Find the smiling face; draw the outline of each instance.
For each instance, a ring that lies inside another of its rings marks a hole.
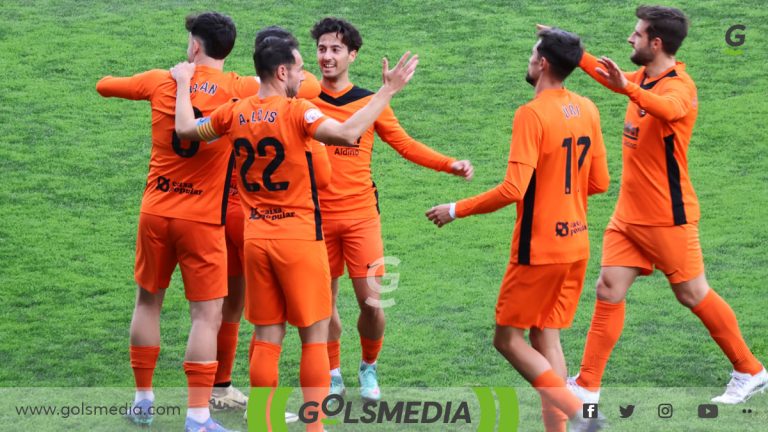
[[[355,60],[358,51],[349,51],[349,48],[343,43],[339,33],[327,33],[320,36],[317,43],[317,59],[323,78],[331,81],[335,81],[342,77],[344,77],[348,74],[349,64]]]
[[[655,56],[652,44],[659,43],[658,38],[650,42],[647,31],[649,24],[647,21],[642,20],[638,20],[634,30],[627,40],[629,44],[633,46],[633,51],[629,59],[638,66],[644,66],[653,61]]]

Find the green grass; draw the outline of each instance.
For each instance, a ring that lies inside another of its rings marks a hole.
[[[153,68],[167,68],[184,59],[187,36],[182,24],[185,14],[213,7],[205,3],[151,2],[7,1],[0,11],[0,68],[4,71],[0,100],[0,287],[3,301],[0,310],[0,387],[133,386],[126,345],[134,297],[133,258],[138,211],[146,175],[150,146],[149,104],[100,98],[94,83],[104,75],[126,76]],[[533,96],[523,79],[537,21],[579,32],[591,53],[610,56],[629,70],[627,37],[635,23],[633,2],[448,2],[411,0],[398,2],[345,2],[343,6],[319,2],[216,2],[215,9],[233,16],[241,36],[225,68],[251,75],[250,52],[254,33],[264,25],[279,24],[293,30],[300,39],[307,69],[318,75],[308,31],[314,21],[327,14],[344,16],[358,26],[366,42],[351,72],[355,84],[373,89],[378,87],[381,56],[395,58],[408,48],[422,57],[416,78],[392,104],[408,133],[447,155],[473,160],[477,177],[471,183],[411,165],[378,141],[372,168],[380,193],[386,254],[403,261],[389,270],[400,275],[399,289],[386,295],[397,303],[387,310],[388,328],[380,369],[384,387],[500,385],[524,387],[528,384],[493,350],[494,304],[507,259],[515,212],[512,208],[435,229],[422,215],[428,207],[478,193],[496,184],[504,175],[513,111]],[[768,114],[766,65],[768,21],[761,1],[675,1],[693,19],[690,33],[679,54],[699,88],[700,113],[689,152],[689,168],[702,206],[701,237],[709,281],[737,312],[743,334],[759,359],[768,359],[768,327],[765,323],[765,282],[768,278],[766,207],[768,200],[768,148],[763,123]],[[661,274],[638,280],[629,295],[626,328],[604,377],[607,387],[721,387],[731,367],[695,316],[677,303]],[[616,200],[621,170],[620,137],[627,98],[607,91],[578,70],[568,81],[569,88],[593,99],[600,109],[612,176],[611,191],[590,201],[592,256],[581,304],[572,329],[563,332],[563,344],[570,370],[577,370],[593,306],[602,234]],[[181,364],[190,322],[178,274],[169,290],[162,319],[162,350],[156,376],[157,386],[184,386]],[[340,306],[345,325],[341,362],[351,383],[360,353],[355,327],[356,307],[349,282],[343,281]],[[293,331],[287,336],[281,367],[283,385],[298,385],[299,340]],[[738,22],[747,26],[747,39],[740,55],[730,55],[723,38],[727,27]],[[236,385],[247,387],[247,326],[243,325],[234,376]],[[535,405],[526,418],[538,416]],[[765,398],[755,401],[766,410]]]

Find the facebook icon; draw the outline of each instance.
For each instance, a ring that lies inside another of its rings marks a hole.
[[[598,417],[598,404],[594,404],[587,403],[583,404],[583,418],[588,419],[593,419]]]

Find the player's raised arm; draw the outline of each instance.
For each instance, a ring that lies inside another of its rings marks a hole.
[[[195,71],[195,63],[183,62],[178,64],[171,69],[171,74],[176,81],[177,85],[177,94],[175,114],[175,127],[177,135],[182,139],[195,140],[200,140],[201,136],[198,132],[189,90],[190,81]]]
[[[387,107],[374,123],[375,129],[380,137],[404,158],[418,165],[438,171],[450,173],[464,178],[469,181],[473,178],[474,168],[469,160],[458,160],[444,155],[411,137],[400,124],[391,107]]]
[[[382,68],[383,85],[374,95],[365,107],[358,111],[351,117],[342,123],[329,119],[321,124],[315,131],[314,138],[325,143],[344,145],[350,145],[370,127],[388,105],[393,96],[405,87],[414,75],[418,62],[418,55],[411,56],[411,52],[406,52],[394,68],[389,69],[388,60],[384,57]]]
[[[590,76],[604,86],[616,92],[620,92],[623,87],[619,87],[606,78],[605,69],[601,69],[601,64],[599,59],[589,53],[585,50],[579,63],[579,67]],[[538,32],[544,31],[553,28],[550,26],[538,24],[537,23],[536,28]],[[634,76],[636,72],[622,72],[625,79],[631,80]]]
[[[106,76],[100,79],[96,85],[96,89],[99,94],[104,97],[115,97],[132,100],[148,100],[151,96],[152,90],[158,83],[167,77],[168,72],[160,70],[151,70],[129,77],[120,77]]]
[[[692,87],[681,81],[670,81],[661,94],[645,89],[633,82],[627,81],[617,64],[609,58],[604,57],[598,61],[604,69],[598,67],[598,72],[613,85],[619,88],[618,92],[627,95],[635,103],[649,114],[664,121],[674,121],[684,117],[693,106],[696,96],[695,92]]]

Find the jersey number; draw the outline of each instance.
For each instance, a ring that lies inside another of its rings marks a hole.
[[[181,157],[187,158],[191,158],[196,154],[199,149],[200,141],[193,141],[189,142],[189,147],[184,148],[183,144],[187,141],[182,141],[174,130],[172,137],[172,147],[175,153]],[[194,114],[196,119],[203,117],[202,113],[197,107],[193,107]]]
[[[564,139],[562,147],[566,148],[567,155],[565,171],[565,194],[571,194],[572,170],[572,164],[573,140],[571,137]],[[578,160],[578,170],[580,170],[584,162],[586,156],[591,144],[591,139],[587,136],[582,136],[577,139],[577,146],[584,146]]]
[[[275,151],[275,156],[270,162],[264,170],[262,177],[262,182],[265,188],[269,191],[283,191],[288,189],[289,185],[289,181],[277,182],[272,181],[272,176],[285,158],[285,153],[284,148],[281,142],[274,138],[265,138],[258,142],[256,148],[256,152],[248,139],[240,138],[234,142],[236,156],[241,156],[241,151],[245,150],[246,158],[240,170],[240,177],[243,185],[248,192],[258,192],[262,187],[256,182],[249,182],[247,179],[247,173],[254,163],[256,153],[261,157],[267,156],[266,151],[267,147],[273,147]]]

